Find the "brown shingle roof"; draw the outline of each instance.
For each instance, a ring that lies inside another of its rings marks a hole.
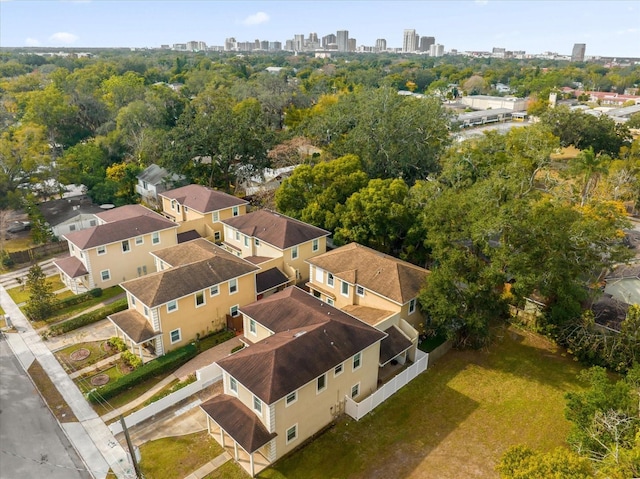
[[[394,325],[384,331],[389,335],[382,340],[380,348],[380,365],[384,365],[403,352],[409,349],[412,345],[411,341]]]
[[[128,309],[108,316],[108,318],[112,323],[118,327],[132,340],[137,344],[140,344],[162,334],[161,332],[154,332],[147,320],[137,311],[133,309]]]
[[[370,307],[358,305],[346,305],[340,309],[372,326],[374,326],[383,320],[397,313]]]
[[[257,238],[280,249],[287,248],[329,235],[329,232],[278,213],[266,210],[258,210],[247,214],[224,220],[222,222],[236,229],[246,235]]]
[[[192,184],[161,193],[160,196],[175,200],[182,205],[194,210],[202,214],[236,206],[247,204],[247,201],[220,191],[214,190],[204,186]]]
[[[260,294],[279,286],[284,285],[288,282],[288,278],[277,268],[275,267],[262,272],[256,274],[256,292]]]
[[[95,215],[105,222],[109,223],[122,220],[136,217],[144,215],[152,211],[141,205],[136,204],[132,205],[126,205],[108,210],[103,210]]]
[[[155,251],[150,253],[171,266],[174,267],[213,258],[220,253],[221,250],[225,251],[213,243],[203,238],[199,238],[194,240],[182,243]]]
[[[429,271],[393,257],[355,243],[350,243],[327,253],[311,258],[307,262],[331,273],[336,277],[352,284],[357,284],[403,305],[417,296]]]
[[[66,258],[55,260],[54,263],[58,268],[71,278],[74,278],[86,275],[88,272],[86,268],[82,262],[75,256],[71,256]]]
[[[175,267],[122,283],[121,286],[148,307],[154,307],[208,288],[212,286],[249,273],[259,270],[259,268],[233,255],[214,245],[212,251],[203,253],[204,259],[193,261],[189,255],[189,251],[197,251],[202,246],[193,243],[208,241],[202,239],[177,245],[166,249],[173,251],[174,258],[183,258],[174,260]]]
[[[243,308],[242,313],[277,333],[218,362],[219,366],[267,404],[271,404],[384,338],[384,333],[325,303],[296,287],[290,287],[265,299]]]
[[[266,444],[273,438],[278,435],[275,433],[269,433],[268,431],[255,414],[246,407],[241,401],[234,397],[224,394],[215,397],[203,403],[200,407],[248,453],[253,453]]]
[[[76,246],[81,249],[87,249],[120,241],[142,235],[178,227],[176,224],[156,213],[141,206],[142,210],[128,210],[128,214],[135,211],[142,213],[137,216],[131,216],[79,231],[69,233],[64,236],[67,240]]]

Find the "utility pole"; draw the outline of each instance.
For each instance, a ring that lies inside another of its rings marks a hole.
[[[136,479],[143,479],[143,476],[140,471],[137,461],[134,448],[132,444],[126,424],[123,415],[120,415],[120,421],[125,437],[129,451],[133,464],[136,476]]]

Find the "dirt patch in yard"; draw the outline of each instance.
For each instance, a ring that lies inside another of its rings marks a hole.
[[[60,423],[79,422],[69,405],[66,402],[51,380],[38,361],[36,359],[29,368],[28,372],[40,393],[43,397],[49,408]]]

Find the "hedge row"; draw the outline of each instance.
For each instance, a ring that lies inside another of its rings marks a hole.
[[[102,288],[96,288],[84,293],[68,297],[58,301],[52,306],[52,311],[57,311],[86,302],[94,298],[102,296]]]
[[[127,309],[128,305],[127,299],[125,298],[116,301],[97,310],[86,313],[74,318],[52,326],[49,329],[49,335],[56,336],[76,329],[86,325],[94,323],[103,319],[109,315]]]
[[[229,340],[236,336],[233,331],[225,330],[218,331],[210,334],[204,337],[200,338],[196,342],[198,346],[200,352],[204,351]]]
[[[113,381],[95,390],[90,391],[87,395],[88,400],[94,403],[98,403],[103,400],[107,400],[115,396],[141,382],[151,378],[176,369],[198,354],[197,347],[193,344],[189,344],[145,364],[132,372]]]

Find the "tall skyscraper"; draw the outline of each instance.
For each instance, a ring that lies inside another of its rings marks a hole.
[[[297,51],[303,51],[304,49],[304,34],[295,34],[294,37],[294,50]]]
[[[335,34],[329,34],[323,37],[322,38],[322,47],[326,49],[329,45],[333,45],[337,44],[337,38]]]
[[[422,36],[420,39],[419,51],[422,52],[429,52],[430,46],[434,44],[435,44],[435,37],[427,36]]]
[[[377,39],[376,42],[375,47],[375,51],[378,52],[382,52],[386,51],[387,47],[387,44],[386,39]]]
[[[348,39],[348,43],[347,50],[350,52],[355,52],[356,50],[356,39],[354,38],[350,38]]]
[[[572,62],[583,62],[585,58],[586,44],[582,43],[576,43],[573,47],[571,59]]]
[[[417,50],[416,39],[416,29],[405,29],[403,39],[403,52],[414,52]]]
[[[341,31],[337,31],[337,36],[336,34],[337,39],[338,51],[341,52],[347,52],[348,50],[348,44],[349,34],[348,30],[339,30]]]
[[[430,46],[430,48],[429,55],[433,57],[439,57],[443,56],[444,52],[444,46],[440,44],[435,44]]]

